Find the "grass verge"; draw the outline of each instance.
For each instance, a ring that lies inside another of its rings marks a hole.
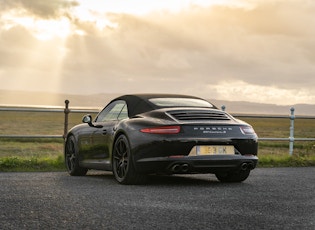
[[[263,155],[259,156],[259,162],[258,167],[304,167],[315,166],[315,155],[311,156],[312,155],[303,156],[299,156],[295,155],[291,156],[287,155]]]
[[[37,158],[33,157],[29,159],[22,158],[16,157],[7,157],[0,159],[0,172],[34,172],[55,171],[61,171],[65,170],[64,161],[62,157],[61,156],[55,159],[47,158]]]
[[[65,169],[63,153],[63,140],[55,139],[0,139],[0,172],[37,171],[64,171]],[[315,166],[315,146],[313,142],[299,142],[294,145],[294,152],[293,156],[289,156],[288,149],[288,143],[279,142],[260,142],[258,151],[259,161],[258,167],[298,167]]]

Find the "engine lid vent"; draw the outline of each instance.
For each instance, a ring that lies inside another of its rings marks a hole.
[[[167,113],[174,118],[180,121],[190,121],[209,120],[230,120],[230,118],[223,112],[211,110],[210,111],[206,110],[181,110],[179,111],[168,111]]]

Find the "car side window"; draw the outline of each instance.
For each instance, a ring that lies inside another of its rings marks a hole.
[[[118,120],[122,120],[128,118],[128,113],[127,104],[125,104],[120,113],[118,117]]]
[[[96,119],[96,122],[104,122],[109,121],[120,120],[124,119],[128,117],[128,113],[127,106],[125,102],[120,100],[121,101],[116,101],[110,104],[102,111],[100,113]]]

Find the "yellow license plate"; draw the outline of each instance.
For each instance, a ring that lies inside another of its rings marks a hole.
[[[212,145],[208,146],[198,146],[196,147],[197,151],[197,155],[207,155],[224,154],[234,154],[234,146],[229,145],[225,146],[215,145]]]

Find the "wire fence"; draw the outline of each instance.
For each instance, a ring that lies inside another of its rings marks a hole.
[[[9,134],[1,135],[0,133],[0,138],[61,138],[65,138],[68,131],[69,115],[71,113],[97,113],[100,111],[96,109],[81,108],[71,109],[69,107],[69,100],[65,100],[65,108],[47,107],[20,107],[4,106],[0,106],[0,111],[23,112],[39,112],[64,113],[64,130],[63,135],[29,135],[25,134],[15,135],[7,135]],[[299,141],[315,141],[315,138],[295,138],[294,135],[295,127],[294,123],[296,119],[314,119],[315,121],[315,116],[298,116],[294,114],[295,110],[292,106],[289,115],[267,115],[245,114],[231,114],[235,117],[240,118],[277,118],[281,119],[285,118],[290,120],[290,137],[259,137],[257,141],[282,141],[289,142],[289,154],[292,155],[294,148],[294,142]],[[224,105],[220,108],[224,111],[227,109]]]

